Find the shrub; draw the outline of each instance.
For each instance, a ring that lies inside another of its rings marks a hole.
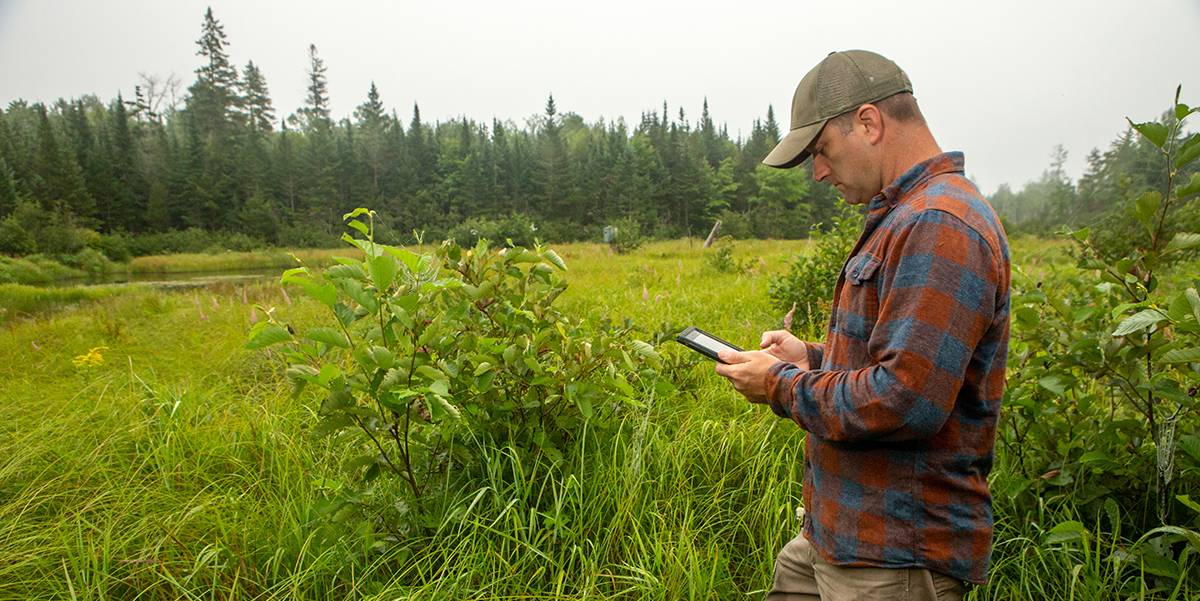
[[[707,266],[721,273],[743,273],[749,268],[750,260],[740,261],[734,258],[734,242],[731,236],[726,235],[719,238],[710,248],[705,250],[704,260]]]
[[[808,251],[797,256],[790,266],[788,272],[771,280],[768,291],[773,306],[782,313],[790,311],[794,306],[793,323],[807,323],[817,332],[828,322],[833,291],[841,270],[862,230],[863,219],[860,212],[844,204],[838,215],[833,218],[831,227],[822,233],[819,224],[813,226],[811,235],[812,243]]]
[[[91,246],[102,253],[110,260],[123,263],[128,261],[134,256],[130,249],[131,237],[127,234],[123,232],[116,232],[108,234],[100,234]]]
[[[421,525],[431,490],[453,465],[458,475],[480,474],[485,450],[508,448],[523,463],[546,459],[556,462],[586,424],[592,432],[612,425],[612,417],[637,396],[639,385],[652,375],[657,356],[650,344],[631,339],[628,329],[599,329],[564,315],[552,305],[566,285],[555,272],[566,267],[551,249],[514,247],[495,251],[483,240],[467,250],[450,240],[428,255],[373,242],[372,214],[362,208],[346,215],[347,224],[367,237],[345,239],[364,253],[363,259],[347,259],[319,274],[302,267],[286,271],[281,279],[326,306],[329,322],[298,332],[271,313],[251,330],[248,349],[283,343],[288,375],[299,390],[312,386],[321,398],[317,433],[338,436],[360,456],[346,464],[350,477],[361,484],[349,504],[365,503],[373,480],[385,474],[405,483],[406,498],[384,510],[403,527]]]
[[[500,220],[473,217],[450,229],[445,238],[452,240],[461,246],[472,247],[480,240],[487,240],[494,246],[506,245],[511,246],[533,246],[538,234],[538,228],[526,215],[514,213]]]
[[[633,251],[643,245],[645,241],[640,224],[636,219],[626,217],[616,221],[613,225],[615,230],[612,241],[610,245],[613,250],[619,254],[625,254]]]

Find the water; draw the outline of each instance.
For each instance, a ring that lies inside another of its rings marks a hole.
[[[279,267],[243,270],[229,270],[171,273],[138,273],[120,272],[98,277],[67,279],[41,284],[45,287],[69,287],[122,284],[137,284],[163,288],[182,288],[203,287],[221,283],[254,283],[272,279],[277,280],[284,269]]]

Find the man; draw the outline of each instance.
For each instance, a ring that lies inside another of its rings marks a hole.
[[[833,184],[850,204],[866,204],[864,229],[837,282],[825,343],[802,342],[786,331],[764,332],[760,351],[723,352],[717,371],[753,402],[766,402],[778,416],[792,419],[808,432],[805,458],[803,531],[778,553],[770,599],[960,599],[966,583],[985,583],[991,546],[991,500],[986,479],[993,462],[994,437],[1003,389],[1008,336],[1010,264],[1006,236],[994,211],[964,175],[962,153],[942,153],[919,110],[907,75],[891,61],[869,51],[831,53],[802,79],[793,97],[791,130],[763,162],[780,169],[799,165],[811,155],[813,179]]]

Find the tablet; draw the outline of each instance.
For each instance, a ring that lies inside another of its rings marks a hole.
[[[722,350],[743,351],[743,349],[696,327],[688,327],[677,335],[676,341],[716,361],[723,363],[718,357],[718,352]]]

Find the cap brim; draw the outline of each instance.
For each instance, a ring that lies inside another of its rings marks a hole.
[[[771,167],[782,168],[790,168],[798,165],[808,158],[809,154],[806,150],[819,134],[822,128],[828,120],[823,120],[790,131],[761,162]]]

